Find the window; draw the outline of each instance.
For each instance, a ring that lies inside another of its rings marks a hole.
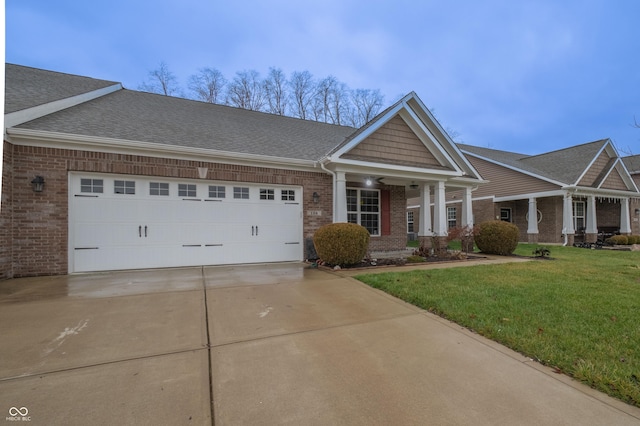
[[[380,223],[380,196],[378,190],[352,189],[347,189],[347,220],[351,223],[356,223],[366,228],[371,235],[380,235],[379,225]]]
[[[275,198],[275,191],[272,189],[260,189],[260,200],[274,200]]]
[[[135,194],[135,181],[114,180],[114,193],[117,194]]]
[[[500,220],[508,222],[511,222],[512,220],[512,215],[511,208],[501,208],[500,211]]]
[[[447,207],[447,220],[448,228],[451,229],[456,227],[457,226],[457,222],[456,217],[457,219],[457,214],[456,207]]]
[[[234,199],[249,199],[249,188],[247,187],[234,187]]]
[[[178,195],[181,197],[196,197],[196,185],[194,184],[179,184],[178,187]]]
[[[585,229],[585,201],[573,201],[573,211],[574,231],[581,231]]]
[[[281,200],[284,201],[295,201],[295,191],[293,190],[281,190]]]
[[[225,186],[216,186],[210,185],[209,188],[209,197],[212,198],[225,198]]]
[[[103,179],[81,179],[81,192],[88,193],[103,193],[103,189],[104,187],[103,183]]]
[[[409,233],[415,232],[414,229],[414,212],[412,211],[408,211],[407,214],[407,232],[411,232]]]
[[[169,183],[151,182],[150,185],[150,195],[163,196],[169,196]]]

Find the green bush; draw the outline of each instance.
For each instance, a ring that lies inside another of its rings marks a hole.
[[[366,255],[370,237],[370,235],[366,228],[356,224],[348,223],[334,223],[320,227],[314,235],[313,240],[316,251],[321,260],[331,265],[349,266],[361,262]]]
[[[408,264],[409,263],[416,263],[425,262],[425,258],[421,256],[415,255],[411,255],[413,256],[408,256],[406,260]]]
[[[627,235],[615,235],[608,238],[607,238],[606,242],[617,245],[625,245],[629,244]]]
[[[640,244],[640,236],[638,235],[634,235],[632,236],[628,236],[628,244]]]
[[[515,225],[504,221],[495,220],[482,223],[478,225],[478,229],[475,238],[475,243],[480,251],[488,254],[507,255],[512,254],[518,245],[519,231]]]

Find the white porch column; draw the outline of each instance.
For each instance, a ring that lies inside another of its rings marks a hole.
[[[346,183],[346,172],[336,172],[336,189],[334,197],[334,215],[333,222],[336,223],[343,222],[347,222],[347,206]]]
[[[629,202],[629,198],[622,198],[621,201],[621,206],[620,229],[620,234],[631,234],[630,207]]]
[[[537,207],[537,199],[532,197],[533,198],[529,198],[528,211],[528,223],[527,234],[538,234],[539,232],[538,228]]]
[[[431,199],[430,194],[431,186],[426,184],[422,186],[420,196],[420,208],[419,225],[418,236],[432,236],[433,232],[432,231],[431,204]]]
[[[448,232],[447,231],[446,203],[445,194],[445,183],[442,181],[438,181],[434,189],[434,224],[433,229],[436,236],[441,237],[447,236]]]
[[[462,201],[462,205],[461,222],[462,227],[467,227],[472,228],[474,224],[473,221],[472,198],[472,188],[468,187],[464,189]]]
[[[564,198],[563,207],[563,233],[566,235],[574,235],[575,231],[573,223],[573,207],[572,196],[569,194],[565,194]]]
[[[596,202],[595,196],[592,195],[587,198],[586,215],[586,219],[585,234],[598,234],[597,225]]]

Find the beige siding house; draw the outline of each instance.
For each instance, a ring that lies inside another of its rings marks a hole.
[[[474,223],[497,219],[513,223],[520,229],[521,241],[530,242],[573,244],[577,242],[594,242],[612,234],[640,234],[640,196],[638,181],[640,167],[638,156],[621,158],[610,140],[606,139],[538,155],[529,155],[459,144],[458,146],[473,166],[488,183],[473,191],[473,207]],[[452,193],[447,200],[447,210],[451,226],[458,226],[459,195]],[[414,228],[417,209],[415,200],[409,200],[409,218],[414,218]]]

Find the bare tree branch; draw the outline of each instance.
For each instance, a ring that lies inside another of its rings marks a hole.
[[[189,89],[195,94],[195,98],[198,100],[209,103],[220,103],[223,99],[223,90],[227,82],[223,75],[219,70],[210,68],[201,68],[198,74],[192,75],[189,79]]]
[[[227,101],[230,105],[249,110],[258,111],[262,111],[265,103],[265,97],[264,88],[259,78],[259,73],[254,70],[237,72],[232,82],[227,86],[228,90],[227,95]]]
[[[268,105],[268,112],[279,115],[286,115],[287,113],[288,100],[287,87],[287,82],[286,77],[282,70],[278,68],[270,67],[268,75],[264,82],[264,90]]]
[[[167,64],[164,61],[160,63],[158,68],[149,72],[147,82],[144,82],[139,85],[139,90],[153,93],[162,94],[166,96],[181,96],[182,94],[175,76],[169,69]]]

